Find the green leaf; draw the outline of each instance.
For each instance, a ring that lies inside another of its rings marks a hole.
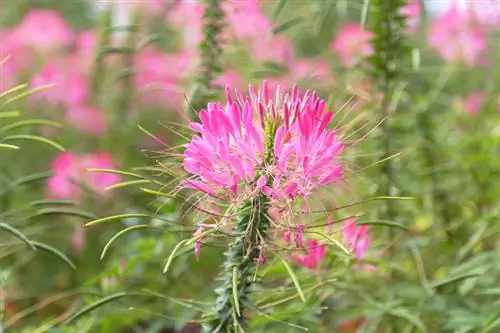
[[[401,229],[406,231],[410,231],[410,229],[406,226],[396,222],[381,220],[369,220],[371,221],[366,221],[358,222],[355,224],[360,225],[383,226],[388,227]]]
[[[20,90],[22,90],[28,87],[28,84],[21,84],[1,93],[0,94],[0,99],[1,99]],[[1,67],[1,63],[0,65]],[[2,62],[3,64],[3,61]]]
[[[106,191],[113,190],[119,188],[136,185],[150,184],[153,183],[149,180],[143,179],[139,180],[134,180],[122,182],[109,186],[104,189]]]
[[[19,230],[5,223],[0,223],[0,229],[2,229],[8,232],[12,235],[20,240],[36,251],[36,248],[34,244],[29,240],[27,236],[26,236]]]
[[[148,228],[152,228],[159,229],[159,228],[153,226],[142,224],[141,225],[137,225],[131,226],[122,230],[114,235],[106,244],[103,249],[100,257],[101,261],[104,258],[110,247],[118,238],[132,231],[142,229]]]
[[[86,227],[106,222],[130,218],[149,217],[148,215],[144,214],[119,214],[121,215],[116,215],[103,218],[94,220],[85,224],[84,226]]]
[[[315,231],[310,233],[315,233],[323,237],[331,242],[341,249],[347,256],[351,255],[350,251],[342,244],[337,240],[330,236],[322,232]]]
[[[498,316],[495,320],[488,325],[485,329],[480,332],[481,333],[486,333],[493,332],[491,331],[495,328],[499,328],[500,326],[500,316]]]
[[[271,11],[271,17],[274,22],[276,20],[283,9],[285,7],[287,0],[277,0],[273,6],[272,10]]]
[[[18,121],[0,128],[0,131],[5,132],[15,129],[24,127],[33,126],[44,126],[61,127],[61,124],[53,121],[41,119],[31,119],[27,120],[24,120]]]
[[[282,264],[285,268],[289,274],[295,286],[300,297],[305,304],[306,302],[306,300],[302,289],[300,285],[299,281],[297,277],[290,266],[289,266],[287,262],[280,258],[279,258]]]
[[[103,298],[98,301],[91,304],[87,306],[69,318],[68,323],[70,323],[87,314],[97,309],[106,304],[129,295],[125,292],[121,292]]]
[[[32,217],[44,215],[68,215],[82,218],[87,219],[94,219],[97,217],[96,216],[90,213],[81,210],[68,208],[43,208],[39,210],[38,209],[37,213],[30,217]]]
[[[139,178],[144,178],[142,175],[134,173],[119,170],[109,169],[102,169],[94,168],[90,168],[86,170],[89,172],[102,173],[116,174],[125,176],[129,176]]]
[[[179,250],[182,246],[184,246],[187,241],[188,240],[182,240],[176,245],[168,258],[163,270],[163,274],[166,274],[173,260],[175,255]]]
[[[432,283],[431,286],[434,289],[438,289],[448,285],[460,282],[467,279],[476,277],[482,275],[478,273],[466,273],[464,274],[458,275],[450,277],[446,279]]]
[[[31,243],[36,247],[34,248],[39,249],[51,254],[57,257],[69,265],[72,269],[76,269],[76,267],[72,261],[63,253],[57,249],[49,245],[35,241],[31,241]]]
[[[288,20],[279,25],[275,27],[274,26],[273,32],[274,34],[278,34],[283,32],[292,27],[305,21],[303,17],[297,17]]]
[[[241,315],[239,301],[239,295],[237,286],[238,284],[238,271],[237,267],[233,267],[232,282],[232,288],[233,300],[236,312],[239,318]]]
[[[0,112],[0,119],[3,118],[13,117],[17,117],[21,115],[22,114],[18,111],[10,111],[8,112]]]
[[[57,143],[49,139],[43,137],[31,135],[12,135],[4,138],[3,141],[22,140],[28,140],[40,142],[44,143],[53,147],[63,152],[65,151],[65,148],[60,145]]]
[[[7,144],[1,144],[0,142],[0,150],[1,148],[8,149],[19,150],[20,148],[21,147],[13,145]]]
[[[0,105],[0,108],[6,106],[24,98],[44,90],[46,90],[55,86],[54,84],[49,84],[43,86],[32,89],[31,89],[9,99],[4,102]]]
[[[423,322],[417,317],[411,314],[408,310],[403,308],[398,308],[400,309],[395,309],[388,311],[388,314],[392,316],[397,317],[404,319],[412,324],[416,327],[422,332],[427,332],[426,328]]]

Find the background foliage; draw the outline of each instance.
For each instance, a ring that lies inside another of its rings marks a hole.
[[[387,332],[500,332],[500,259],[498,250],[499,138],[497,43],[498,22],[485,21],[468,9],[437,17],[414,12],[419,3],[400,0],[357,1],[353,0],[271,1],[206,1],[221,9],[204,15],[202,2],[178,1],[95,2],[91,1],[22,0],[2,3],[0,42],[1,73],[0,106],[0,330],[19,332],[198,332],[203,313],[210,312],[215,282],[226,240],[203,243],[199,262],[192,254],[193,244],[176,253],[166,275],[161,272],[178,241],[191,237],[199,218],[186,196],[156,196],[173,188],[172,170],[176,165],[165,152],[178,152],[190,135],[184,124],[208,101],[223,99],[223,85],[244,89],[249,82],[279,84],[287,88],[296,81],[302,89],[316,88],[337,114],[338,130],[349,145],[345,160],[353,175],[322,203],[330,213],[313,216],[318,225],[352,216],[370,225],[371,249],[360,263],[333,246],[317,270],[300,266],[284,248],[268,260],[260,273],[264,278],[255,293],[250,332]],[[351,23],[373,34],[365,38],[344,28]],[[51,14],[30,25],[27,16],[48,9]],[[85,229],[82,224],[117,214],[120,218],[105,220]],[[107,174],[88,172],[88,168],[126,170]],[[341,231],[335,223],[332,237],[341,240]],[[301,300],[294,279],[298,279],[306,301]],[[290,275],[280,258],[291,264],[294,274]],[[344,36],[348,42],[334,44]]]

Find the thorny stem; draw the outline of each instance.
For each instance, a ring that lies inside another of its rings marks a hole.
[[[372,31],[376,34],[373,40],[374,54],[370,59],[372,66],[372,76],[376,81],[380,90],[384,95],[381,105],[381,116],[384,120],[382,127],[383,135],[383,139],[384,159],[388,159],[382,166],[383,183],[381,184],[380,191],[381,195],[393,195],[394,185],[394,179],[393,162],[389,157],[393,154],[392,149],[392,130],[390,120],[393,106],[391,105],[394,97],[394,91],[399,79],[400,74],[403,69],[405,59],[407,56],[407,47],[403,44],[403,40],[405,25],[405,18],[401,13],[401,9],[405,4],[405,0],[373,0],[371,5],[372,13]],[[395,211],[392,200],[387,200],[386,202],[384,214],[387,219],[392,220],[395,218]]]
[[[200,71],[197,77],[196,83],[191,93],[190,108],[194,120],[198,120],[197,112],[206,106],[213,95],[213,91],[212,82],[216,75],[221,72],[220,58],[222,53],[222,48],[219,41],[221,29],[222,30],[224,14],[221,8],[222,0],[205,0],[206,8],[203,17],[204,22],[203,26],[203,30],[205,34],[204,40],[199,44],[200,60]]]
[[[261,250],[266,238],[270,223],[267,213],[268,199],[262,195],[246,200],[240,209],[236,229],[236,239],[226,254],[226,260],[223,267],[223,271],[218,279],[223,282],[216,290],[218,296],[215,304],[213,317],[204,327],[204,332],[237,333],[239,327],[243,327],[245,323],[244,316],[250,293],[257,264],[261,256]]]

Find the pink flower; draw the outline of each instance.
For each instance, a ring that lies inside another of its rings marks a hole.
[[[214,79],[213,84],[219,87],[220,87],[230,86],[239,89],[244,86],[243,85],[243,81],[239,72],[235,70],[228,70],[223,73]]]
[[[466,98],[463,102],[463,107],[465,111],[471,114],[475,114],[480,112],[484,104],[486,99],[486,95],[482,92],[474,92]]]
[[[55,10],[41,9],[32,9],[23,18],[16,29],[16,36],[23,44],[32,48],[39,52],[49,52],[57,50],[69,45],[72,38],[72,30],[60,15]]]
[[[101,135],[107,132],[108,128],[108,122],[103,112],[99,108],[91,106],[80,105],[76,105],[71,107],[68,111],[67,116],[68,121],[77,129],[82,132],[93,135]]]
[[[272,62],[288,66],[293,59],[294,55],[294,49],[292,44],[284,35],[278,35],[273,37],[266,37],[258,38],[254,40],[251,46],[251,57],[257,62]]]
[[[428,42],[430,46],[437,50],[443,59],[450,62],[459,62],[471,66],[478,64],[481,56],[486,49],[486,35],[484,29],[477,23],[473,14],[467,10],[461,10],[454,4],[445,12],[432,23],[429,29]]]
[[[73,240],[71,242],[73,247],[77,252],[81,252],[83,248],[85,240],[85,228],[80,224],[76,224],[75,227],[71,240]]]
[[[326,254],[327,248],[325,244],[319,244],[319,242],[315,240],[308,240],[307,244],[307,248],[305,254],[299,255],[292,255],[292,259],[297,263],[302,266],[312,269],[317,269],[320,265],[324,258]]]
[[[319,82],[322,84],[328,84],[330,85],[335,83],[335,80],[331,72],[330,66],[326,60],[320,59],[295,59],[290,67],[291,75],[294,80],[301,81],[305,81],[309,83],[315,83]]]
[[[191,49],[196,48],[198,44],[203,38],[203,34],[202,30],[204,7],[201,3],[187,0],[182,0],[177,2],[168,13],[167,19],[176,29],[184,28],[184,34],[185,46]]]
[[[68,65],[57,59],[48,63],[32,78],[31,85],[33,88],[53,84],[54,86],[32,96],[33,100],[45,99],[51,103],[60,104],[67,107],[84,104],[90,94],[88,82],[88,78],[71,66]]]
[[[135,60],[136,74],[133,79],[136,87],[142,95],[142,101],[148,104],[156,104],[165,105],[174,109],[181,109],[184,101],[184,92],[181,86],[181,80],[185,78],[193,68],[193,54],[185,50],[175,54],[167,54],[159,50],[153,48],[149,48],[138,53]]]
[[[185,145],[184,160],[184,169],[193,176],[183,183],[184,187],[193,188],[215,197],[236,198],[240,192],[249,193],[258,190],[273,198],[294,198],[299,195],[307,198],[315,189],[340,180],[343,176],[343,166],[337,159],[343,149],[343,144],[334,131],[326,128],[333,117],[333,112],[325,110],[327,101],[321,99],[313,92],[308,91],[301,96],[296,86],[288,93],[283,96],[278,88],[274,98],[270,96],[266,82],[262,90],[257,92],[250,86],[250,96],[243,97],[237,90],[235,101],[227,89],[227,104],[209,103],[207,109],[199,112],[201,123],[190,123],[189,127],[200,134],[194,136],[189,143]],[[261,171],[273,178],[272,184],[263,187],[254,181]],[[276,126],[270,133],[268,126]]]
[[[272,23],[269,18],[266,17],[259,7],[259,0],[245,0],[247,1],[236,0],[224,1],[222,6],[233,33],[239,39],[261,38],[272,33]]]
[[[421,7],[420,0],[408,0],[408,3],[401,9],[401,13],[406,16],[407,30],[408,33],[411,34],[415,33],[418,28],[418,26],[420,22],[420,17],[422,9]]]
[[[80,185],[84,184],[96,192],[104,195],[104,188],[119,182],[121,178],[119,175],[102,173],[92,173],[87,171],[88,168],[113,169],[114,165],[110,155],[106,153],[93,153],[81,155],[66,152],[59,155],[52,164],[52,171],[54,175],[48,180],[48,188],[49,194],[53,197],[61,199],[66,199],[79,200],[82,193]]]
[[[335,39],[331,44],[331,49],[338,54],[339,57],[342,64],[347,67],[352,67],[357,64],[360,58],[373,55],[374,51],[373,47],[371,44],[371,39],[375,36],[372,32],[361,29],[360,25],[355,23],[350,23],[343,26],[339,31]]]
[[[295,244],[297,248],[301,248],[304,247],[304,237],[305,225],[302,224],[298,226],[296,231],[294,233],[294,238]]]
[[[358,226],[354,218],[349,218],[344,221],[343,226],[343,237],[344,241],[347,245],[349,250],[355,253],[357,260],[361,260],[365,256],[370,244],[370,237],[368,233],[369,227],[368,225],[364,225]]]
[[[203,237],[201,237],[196,240],[195,245],[194,251],[197,262],[198,261],[200,256],[202,242],[201,244],[201,238]],[[195,233],[192,235],[195,237],[200,235],[204,232],[205,228],[203,226],[199,226]]]

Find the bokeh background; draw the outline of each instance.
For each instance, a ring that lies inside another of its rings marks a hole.
[[[470,1],[409,1],[397,11],[407,22],[400,41],[404,48],[394,90],[389,101],[373,65],[377,58],[377,32],[371,29],[375,17],[368,1],[354,0],[221,0],[224,15],[219,41],[222,52],[216,61],[220,67],[213,73],[211,101],[224,100],[224,86],[246,90],[249,83],[260,85],[265,79],[273,91],[278,84],[286,91],[296,82],[302,90],[316,89],[336,114],[336,124],[349,146],[343,158],[353,175],[321,202],[331,212],[309,218],[328,228],[328,220],[350,217],[362,221],[375,221],[365,236],[370,248],[347,269],[346,260],[333,249],[310,265],[286,248],[280,254],[292,264],[308,295],[306,304],[301,301],[283,267],[271,261],[263,270],[264,282],[256,292],[256,302],[262,308],[251,315],[253,326],[246,332],[361,332],[500,333],[500,268],[498,215],[500,190],[500,70],[497,66],[499,44],[500,4],[494,0]],[[176,243],[194,233],[200,215],[181,198],[152,196],[151,178],[166,189],[176,181],[166,170],[180,162],[169,158],[193,135],[185,128],[194,114],[191,100],[196,96],[200,72],[200,43],[207,38],[203,14],[210,1],[156,0],[118,1],[50,0],[4,0],[0,2],[0,144],[19,144],[20,150],[0,149],[0,276],[0,331],[68,333],[99,332],[199,332],[201,314],[210,310],[216,276],[223,259],[224,241],[204,244],[198,261],[190,250],[180,254],[167,274],[162,274],[163,265]],[[116,239],[101,260],[101,252],[112,237],[125,228],[142,224],[150,227],[130,231]],[[122,213],[122,218],[84,228],[86,222]],[[117,173],[90,172],[88,168],[125,170],[148,179]],[[348,244],[336,224],[330,236]],[[23,237],[36,241],[40,251],[31,251]],[[84,308],[85,315],[70,319]]]

